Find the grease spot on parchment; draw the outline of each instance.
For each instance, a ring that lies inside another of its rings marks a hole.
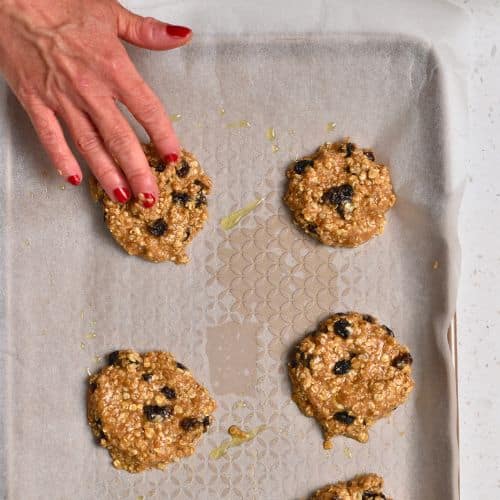
[[[229,393],[238,395],[255,396],[257,348],[257,336],[259,329],[259,325],[255,323],[243,323],[230,322],[208,329],[206,350],[209,361],[211,382],[215,393],[220,395]]]

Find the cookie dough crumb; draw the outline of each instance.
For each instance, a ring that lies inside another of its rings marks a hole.
[[[384,482],[382,477],[373,474],[360,475],[349,481],[345,482],[339,482],[325,487],[316,491],[310,498],[310,500],[392,500],[382,492]]]
[[[266,429],[266,425],[262,425],[254,429],[249,431],[245,431],[241,429],[235,425],[231,425],[228,430],[228,433],[231,437],[231,439],[225,441],[218,447],[213,450],[210,454],[210,458],[214,459],[218,459],[225,455],[228,449],[234,447],[238,446],[246,442],[253,440],[255,437]]]
[[[159,158],[152,144],[143,145],[147,159],[158,184],[160,194],[159,199],[152,208],[144,208],[139,200],[132,199],[124,204],[112,201],[100,186],[95,179],[91,179],[91,193],[94,199],[103,205],[105,221],[113,237],[129,255],[136,255],[153,262],[171,261],[179,264],[188,262],[186,248],[204,225],[208,217],[207,196],[211,191],[212,183],[209,177],[205,174],[196,158],[190,152],[182,151],[181,156],[175,164],[167,164]]]
[[[250,438],[250,434],[251,433],[244,431],[237,426],[233,425],[229,427],[228,432],[231,437],[239,438],[240,439],[247,440]]]
[[[355,247],[382,233],[385,225],[385,214],[394,204],[396,200],[393,190],[388,168],[384,165],[375,161],[375,155],[370,151],[361,149],[351,142],[345,140],[334,144],[326,142],[312,155],[293,162],[287,170],[288,186],[284,199],[291,211],[295,223],[309,235],[328,245],[336,247]]]
[[[322,428],[324,436],[324,449],[331,449],[333,436],[343,435],[364,443],[368,440],[368,430],[378,420],[387,416],[407,399],[414,386],[411,373],[412,357],[407,347],[397,341],[392,330],[370,315],[351,312],[335,314],[321,323],[316,331],[306,336],[296,347],[288,366],[289,375],[292,383],[292,398],[305,415],[316,419]]]
[[[108,357],[108,366],[89,378],[88,399],[88,422],[99,444],[109,450],[114,467],[136,473],[152,468],[163,469],[170,463],[193,454],[197,443],[211,424],[216,405],[206,389],[196,381],[189,370],[169,353],[156,351],[140,354],[132,350],[112,352]]]

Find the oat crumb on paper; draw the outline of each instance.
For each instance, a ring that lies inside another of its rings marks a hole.
[[[414,386],[411,372],[412,358],[407,347],[397,342],[391,329],[381,324],[371,315],[350,312],[335,314],[321,323],[315,332],[307,335],[297,346],[288,365],[289,374],[292,384],[292,398],[306,416],[315,418],[321,426],[324,434],[324,449],[332,449],[332,437],[343,435],[364,443],[368,440],[368,430],[377,420],[389,416],[397,407],[405,402]]]
[[[329,485],[318,490],[311,496],[309,500],[392,500],[382,492],[384,484],[383,478],[375,474],[362,474],[349,481],[343,482],[339,482]]]
[[[394,204],[396,200],[393,190],[388,168],[384,165],[376,161],[373,153],[359,148],[347,140],[335,143],[325,143],[313,154],[292,163],[287,171],[288,186],[284,199],[292,214],[295,223],[309,235],[327,245],[338,247],[355,247],[382,233],[385,225],[385,214]]]
[[[439,268],[439,261],[437,260],[435,260],[432,265],[433,269],[435,270]]]
[[[242,400],[238,400],[240,401],[237,401],[233,404],[232,409],[234,410],[238,409],[245,408],[248,406],[246,402]]]
[[[227,124],[227,128],[240,129],[246,128],[250,128],[251,127],[251,123],[249,121],[245,120],[240,120],[238,121],[232,122]]]
[[[100,445],[108,449],[115,467],[130,472],[139,472],[153,468],[164,469],[170,463],[193,454],[197,443],[211,424],[216,405],[207,390],[196,381],[189,370],[169,353],[156,351],[140,354],[132,350],[112,352],[108,357],[109,364],[89,379],[88,398],[88,422]]]
[[[153,146],[149,144],[143,146],[147,158],[160,190],[160,197],[152,208],[144,208],[139,200],[133,199],[124,204],[112,201],[93,178],[91,182],[91,191],[96,201],[101,201],[104,211],[105,221],[113,237],[129,255],[136,255],[153,262],[173,261],[177,264],[188,263],[186,248],[204,225],[208,217],[207,198],[212,186],[211,179],[205,174],[196,158],[189,152],[183,150],[181,156],[175,164],[167,164],[159,158]]]

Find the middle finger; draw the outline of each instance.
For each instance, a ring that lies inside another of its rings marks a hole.
[[[93,104],[88,111],[101,136],[108,151],[116,160],[125,174],[133,192],[145,208],[151,208],[158,198],[158,189],[156,181],[138,139],[127,121],[119,110],[112,98],[104,98]]]

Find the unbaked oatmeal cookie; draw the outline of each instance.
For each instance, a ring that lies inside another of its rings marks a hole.
[[[382,233],[385,225],[385,214],[394,204],[396,200],[393,190],[388,168],[375,160],[374,153],[359,148],[353,143],[343,141],[334,144],[325,142],[312,156],[306,157],[293,163],[287,170],[288,186],[284,199],[291,211],[295,223],[307,233],[327,245],[338,247],[355,247]]]
[[[123,205],[110,199],[94,178],[91,179],[91,192],[95,200],[102,202],[105,221],[114,239],[131,255],[137,255],[154,262],[171,261],[178,263],[188,263],[186,248],[203,226],[208,216],[206,195],[210,192],[212,184],[211,179],[205,174],[196,158],[189,152],[183,151],[178,161],[174,164],[166,165],[158,156],[153,146],[149,144],[143,146],[147,158],[158,183],[160,196],[153,208],[144,208],[138,200],[132,199]]]
[[[88,422],[100,445],[108,449],[115,467],[130,472],[139,472],[153,468],[163,469],[170,463],[193,454],[197,443],[211,423],[211,416],[217,406],[206,389],[196,381],[188,369],[167,352],[149,352],[142,355],[132,350],[123,350],[111,353],[108,358],[109,364],[98,373],[89,378],[88,401]]]
[[[338,482],[316,491],[310,498],[310,500],[392,500],[382,493],[383,483],[383,477],[373,474],[360,475],[349,481],[345,482]]]
[[[372,316],[352,312],[335,314],[321,323],[316,332],[307,335],[296,347],[288,366],[292,387],[292,398],[305,415],[316,419],[323,429],[325,449],[332,448],[331,438],[337,435],[343,435],[365,443],[368,439],[368,429],[378,420],[387,416],[407,399],[414,385],[411,372],[412,357],[406,346],[397,342],[391,329],[381,324]]]

